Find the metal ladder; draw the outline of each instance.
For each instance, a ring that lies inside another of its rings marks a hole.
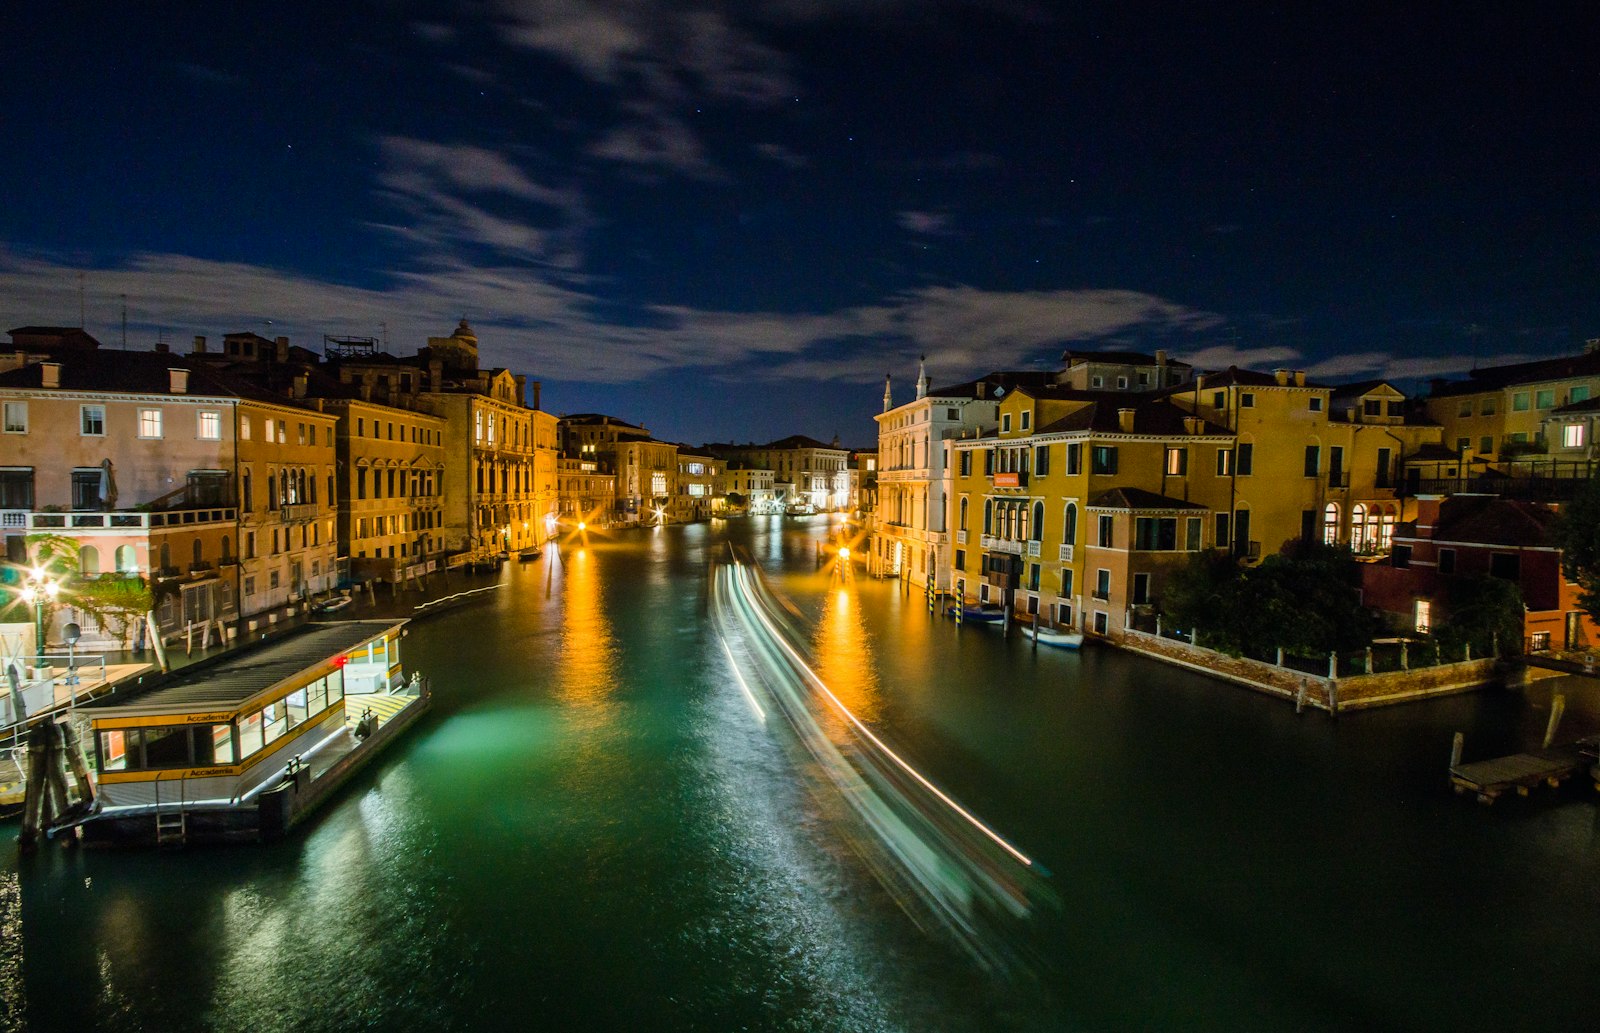
[[[186,841],[186,815],[183,798],[183,782],[179,781],[180,791],[178,803],[175,809],[162,810],[159,778],[156,783],[156,803],[155,822],[156,842],[158,846],[183,845]]]

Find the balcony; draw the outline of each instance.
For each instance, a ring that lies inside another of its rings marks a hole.
[[[1092,598],[1099,601],[1109,601],[1110,595],[1110,587],[1102,588],[1097,588],[1090,593]]]
[[[286,504],[280,507],[279,513],[281,521],[287,523],[305,523],[316,519],[319,514],[319,505],[315,503],[299,503],[297,504]]]
[[[0,510],[0,530],[75,534],[82,533],[128,534],[163,527],[233,522],[237,511],[230,506],[207,509],[190,509],[149,512],[143,511],[87,512],[38,512],[26,510]]]
[[[956,544],[960,546],[966,546],[968,533],[965,529],[955,531],[956,539]]]
[[[1064,544],[1059,547],[1059,562],[1066,563],[1072,562],[1074,558],[1074,544]]]
[[[981,538],[981,547],[987,551],[1020,556],[1023,551],[1023,542],[1004,539],[984,534]]]
[[[1041,542],[1037,540],[1031,540],[1026,543],[1027,547],[1027,555],[1032,558],[1038,558],[1041,554]]]
[[[1348,471],[1334,470],[1329,472],[1328,479],[1328,484],[1331,489],[1347,489],[1350,485],[1350,474]]]

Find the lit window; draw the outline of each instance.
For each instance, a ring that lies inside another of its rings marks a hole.
[[[1585,424],[1568,424],[1563,427],[1563,446],[1569,448],[1575,448],[1582,447],[1585,442]]]
[[[26,434],[28,430],[28,411],[26,402],[5,402],[3,408],[3,432],[9,434]]]
[[[162,437],[162,411],[158,409],[140,409],[138,416],[138,434],[139,438],[157,439]]]
[[[1419,633],[1428,633],[1431,629],[1431,600],[1417,599],[1414,605],[1414,630]]]
[[[80,433],[84,436],[105,436],[105,409],[103,405],[82,405],[80,409]]]
[[[220,413],[213,411],[202,411],[198,413],[197,436],[200,440],[220,440],[221,434],[221,424]]]

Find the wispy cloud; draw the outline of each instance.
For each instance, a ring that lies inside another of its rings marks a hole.
[[[505,154],[472,145],[450,145],[403,137],[388,137],[378,141],[385,165],[378,178],[379,192],[405,215],[405,222],[378,224],[381,228],[444,254],[475,248],[567,268],[575,267],[581,257],[581,232],[589,220],[583,195],[575,189],[549,186],[537,182]]]
[[[662,111],[641,111],[637,119],[609,131],[586,150],[592,155],[644,168],[662,168],[677,171],[693,178],[711,181],[721,181],[727,177],[705,154],[700,140],[681,119]]]
[[[762,156],[792,169],[800,169],[810,165],[811,161],[803,155],[793,151],[781,144],[768,142],[755,145],[756,152]]]
[[[820,313],[733,312],[655,305],[621,316],[599,296],[519,268],[442,263],[431,269],[389,274],[387,285],[375,288],[329,282],[289,271],[168,254],[140,254],[118,267],[88,271],[87,284],[102,313],[102,333],[112,324],[112,298],[126,294],[135,341],[148,341],[159,327],[180,337],[264,326],[314,344],[324,333],[373,335],[383,323],[397,352],[408,352],[465,312],[480,332],[487,360],[551,379],[607,383],[638,382],[663,373],[695,369],[750,380],[872,381],[898,356],[925,353],[944,370],[978,371],[1052,359],[1063,343],[1093,341],[1129,331],[1170,334],[1215,326],[1219,318],[1151,295],[1125,291],[994,292],[968,287],[927,288],[887,298],[881,302]],[[71,320],[77,309],[76,269],[45,257],[23,255],[0,249],[0,312],[18,324]]]
[[[927,211],[906,210],[897,213],[896,220],[902,228],[914,233],[925,235],[942,235],[949,232],[951,219],[947,214]]]

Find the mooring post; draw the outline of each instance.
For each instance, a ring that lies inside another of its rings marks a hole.
[[[1408,640],[1403,638],[1400,640],[1400,660],[1402,671],[1409,671],[1408,654]]]
[[[1450,760],[1450,768],[1452,771],[1460,765],[1464,746],[1464,732],[1458,731],[1454,734]]]
[[[1330,717],[1336,717],[1338,706],[1338,693],[1336,680],[1330,680],[1328,690],[1328,709]]]
[[[1301,678],[1296,696],[1296,713],[1299,714],[1303,711],[1308,690],[1308,684],[1306,678]]]
[[[1564,714],[1565,704],[1565,695],[1560,692],[1553,694],[1551,712],[1543,742],[1543,748],[1548,749],[1552,746],[1559,725]]]
[[[1366,648],[1365,655],[1365,673],[1369,675],[1373,673],[1373,651],[1370,645]]]
[[[1283,648],[1281,645],[1276,648],[1276,666],[1280,667],[1284,666],[1284,653]]]
[[[1160,638],[1162,633],[1162,616],[1159,612],[1156,614],[1155,625],[1155,634],[1157,638]]]
[[[1465,661],[1470,662],[1472,658],[1471,655],[1471,648],[1470,641],[1467,641],[1464,645],[1464,657]]]
[[[1330,650],[1329,660],[1328,676],[1330,680],[1337,678],[1337,653]]]

